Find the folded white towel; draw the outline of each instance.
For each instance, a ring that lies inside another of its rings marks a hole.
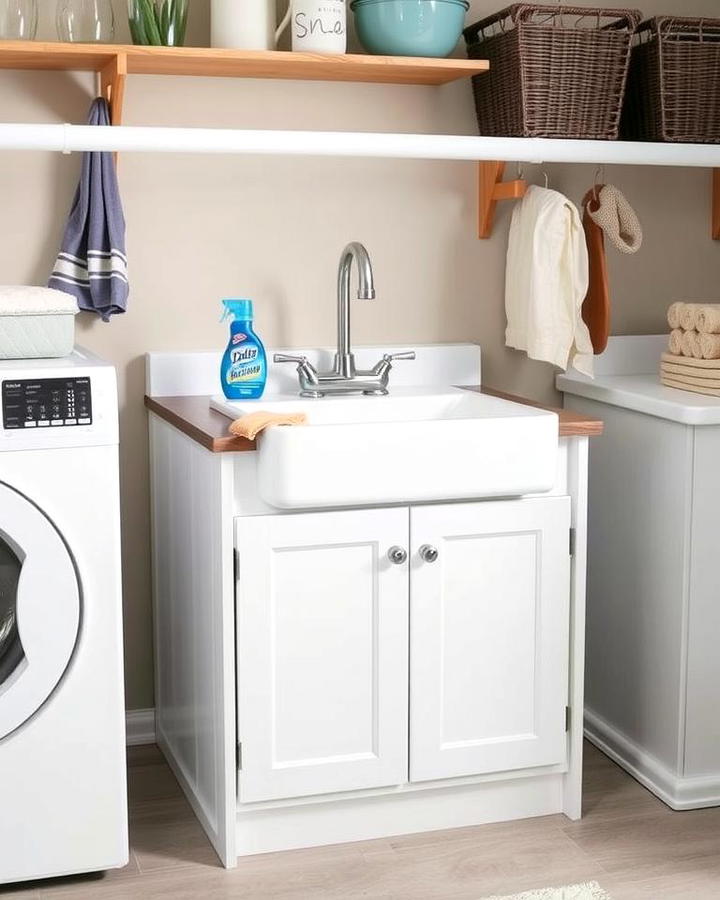
[[[581,309],[588,287],[588,253],[579,212],[569,199],[558,192],[532,185],[513,211],[507,257],[505,300],[507,318],[506,345],[524,351],[532,358],[550,362],[564,370],[570,365],[591,378],[593,371],[593,349],[588,329],[581,315]]]
[[[0,316],[26,316],[33,315],[78,314],[78,303],[73,296],[61,291],[42,287],[18,285],[19,286],[0,286]]]

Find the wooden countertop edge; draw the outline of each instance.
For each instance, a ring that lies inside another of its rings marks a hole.
[[[244,452],[256,450],[256,442],[234,436],[228,433],[229,418],[209,407],[210,396],[186,396],[150,397],[145,395],[145,407],[212,452]]]
[[[228,433],[229,418],[209,407],[209,396],[183,396],[153,397],[145,396],[145,405],[147,409],[172,425],[211,452],[246,452],[256,449],[256,442],[233,436]],[[559,409],[518,396],[483,386],[477,386],[466,389],[502,398],[524,405],[556,412],[559,418],[559,437],[587,437],[601,435],[604,426],[602,421],[569,410]]]
[[[589,437],[602,435],[604,428],[604,421],[567,409],[557,408],[485,386],[468,388],[468,389],[504,399],[524,405],[557,413],[559,420],[559,437]]]

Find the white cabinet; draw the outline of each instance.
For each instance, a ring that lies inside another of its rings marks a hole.
[[[259,493],[257,452],[210,452],[200,429],[186,431],[159,397],[215,392],[218,361],[213,354],[162,354],[150,357],[151,436],[158,742],[222,861],[232,867],[239,856],[562,813],[575,820],[581,816],[588,437],[559,438],[555,483],[550,492],[516,499],[431,504],[401,500],[393,507],[284,511],[266,505]],[[478,347],[419,347],[417,364],[397,373],[408,387],[445,393],[447,385],[479,382]],[[279,368],[275,392],[292,391],[293,372]],[[396,545],[407,550],[408,559],[394,566],[386,555]],[[438,547],[436,563],[420,562],[422,544]],[[568,506],[571,512],[576,548],[568,562]],[[361,353],[374,358],[388,348],[366,348]],[[565,705],[571,708],[565,733]]]
[[[237,596],[238,634],[238,731],[242,746],[241,801],[258,801],[400,784],[407,780],[408,674],[408,561],[396,565],[388,558],[388,550],[395,545],[407,550],[408,508],[383,509],[240,518],[235,522],[239,564]]]
[[[564,763],[567,751],[565,720],[568,686],[570,561],[569,552],[570,502],[566,496],[536,499],[420,507],[411,510],[410,781],[423,781]],[[421,555],[423,546],[432,548],[427,561]]]
[[[568,697],[570,500],[566,496],[522,500],[237,518],[238,733],[242,744],[241,802],[279,799],[544,766],[566,762],[565,709]],[[408,551],[407,559],[393,563],[388,553],[393,547]]]

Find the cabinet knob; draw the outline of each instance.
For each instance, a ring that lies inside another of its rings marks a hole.
[[[393,564],[400,565],[404,563],[407,559],[407,551],[400,546],[394,545],[388,551],[388,558]]]
[[[438,550],[433,545],[425,544],[419,548],[419,554],[422,560],[428,563],[434,563],[438,557]]]

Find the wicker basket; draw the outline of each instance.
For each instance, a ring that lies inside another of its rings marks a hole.
[[[472,78],[480,134],[496,136],[601,139],[617,139],[633,32],[642,18],[639,12],[626,9],[589,8],[572,6],[516,4],[465,29],[464,33],[469,58],[487,58],[490,62],[489,72]]]
[[[633,47],[621,130],[624,138],[650,141],[720,143],[720,19],[706,19],[658,17],[644,22],[638,30],[637,44]]]

